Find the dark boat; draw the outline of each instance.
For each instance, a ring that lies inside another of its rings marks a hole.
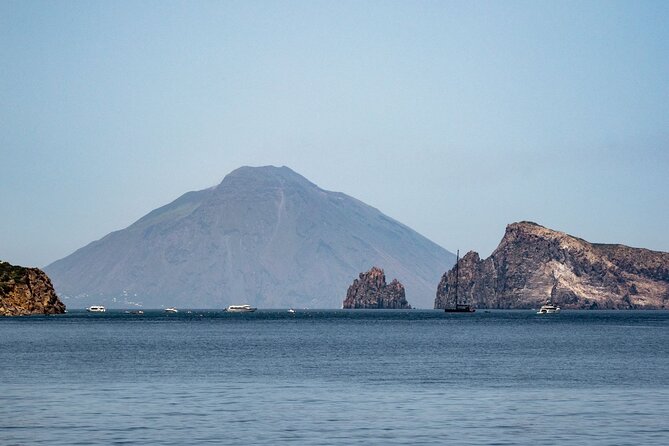
[[[445,308],[444,312],[451,313],[472,313],[476,311],[476,309],[467,304],[456,304],[456,306],[451,308]]]
[[[474,308],[467,304],[458,304],[458,290],[459,268],[459,251],[458,249],[456,260],[456,270],[455,293],[455,307],[446,307],[444,311],[448,313],[472,313],[476,311]]]

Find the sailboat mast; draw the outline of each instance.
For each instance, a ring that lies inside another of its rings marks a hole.
[[[455,292],[455,305],[457,309],[458,303],[458,290],[459,270],[459,250],[457,250],[456,265],[456,271]]]

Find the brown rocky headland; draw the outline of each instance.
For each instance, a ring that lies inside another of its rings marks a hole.
[[[346,298],[343,303],[343,309],[412,309],[406,299],[404,286],[396,279],[387,285],[384,270],[373,266],[368,272],[359,274],[359,278],[354,280],[352,285],[348,289]]]
[[[481,308],[517,309],[526,308],[536,308],[549,300],[563,308],[578,309],[669,309],[669,253],[660,252],[614,244],[597,244],[529,222],[520,222],[508,225],[504,237],[490,257],[482,260],[476,252],[470,251],[459,262],[459,301]],[[439,309],[451,305],[454,297],[455,268],[443,274],[437,289],[434,307]]]
[[[17,316],[43,314],[60,314],[65,312],[66,307],[58,298],[48,276],[41,270],[37,268],[29,268],[13,265],[6,262],[0,262],[0,316]]]

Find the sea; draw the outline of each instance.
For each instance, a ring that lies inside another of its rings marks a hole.
[[[472,314],[449,314],[436,310],[260,310],[254,313],[234,314],[212,310],[147,311],[142,316],[114,309],[101,314],[72,310],[65,315],[0,318],[0,445],[393,445],[669,445],[669,311],[564,311],[551,315],[537,315],[535,311],[478,311]]]

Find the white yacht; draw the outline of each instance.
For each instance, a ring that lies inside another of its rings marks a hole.
[[[177,313],[178,311],[177,309],[173,307],[170,307],[163,310],[167,313]]]
[[[99,305],[95,305],[87,308],[87,311],[90,312],[106,312],[106,308],[103,306]]]
[[[227,307],[225,311],[228,312],[253,312],[257,310],[258,309],[247,304],[242,304],[244,305],[231,305]]]
[[[537,314],[544,314],[559,313],[560,311],[560,307],[553,305],[550,301],[543,305],[537,312]]]

